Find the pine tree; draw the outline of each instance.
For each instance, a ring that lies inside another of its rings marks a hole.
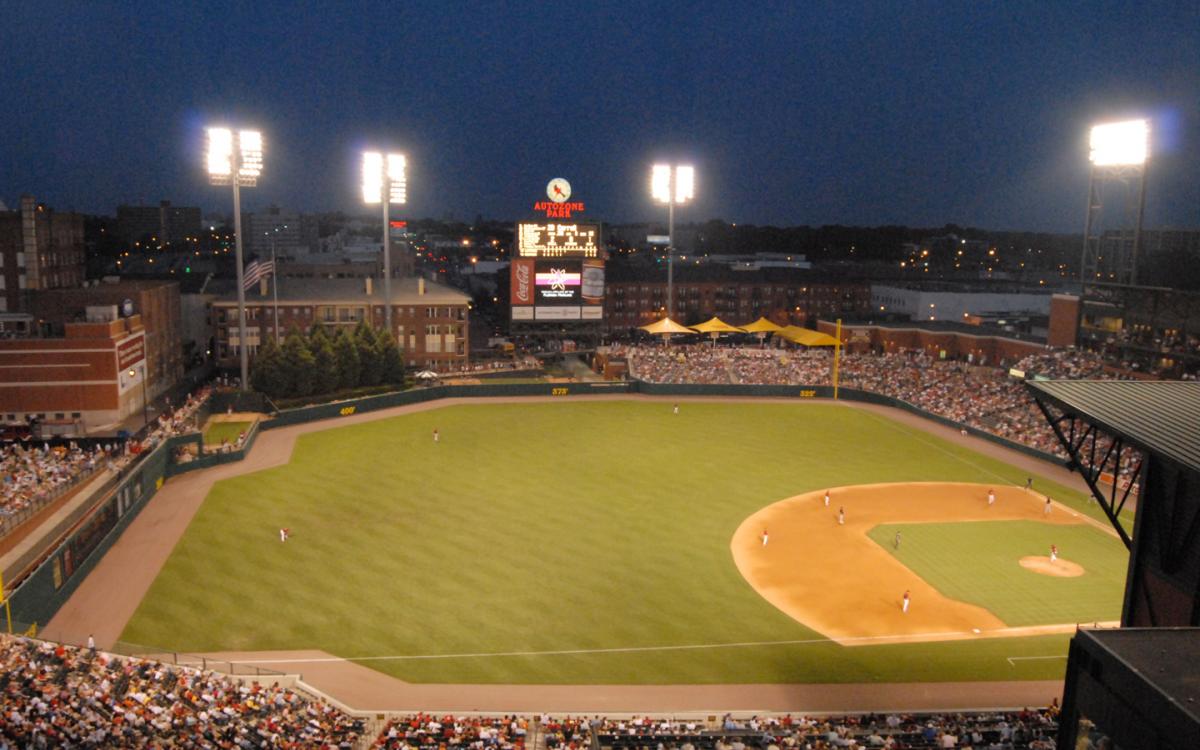
[[[348,330],[344,329],[338,334],[333,344],[338,378],[338,388],[344,390],[358,387],[360,380],[361,364],[355,341]]]
[[[287,385],[287,395],[293,397],[303,397],[312,393],[314,384],[314,358],[307,345],[305,338],[298,332],[294,330],[287,335],[282,348],[282,363]]]
[[[338,389],[340,381],[337,356],[331,343],[326,336],[319,336],[311,340],[317,342],[315,349],[312,353],[314,361],[313,367],[312,394],[323,394],[330,393]]]
[[[354,331],[354,338],[361,366],[359,382],[363,386],[374,386],[382,382],[383,372],[383,363],[376,334],[373,328],[362,320]]]
[[[398,385],[403,384],[405,375],[403,358],[403,354],[390,334],[385,331],[378,336],[378,346],[382,362],[382,383]]]
[[[256,354],[250,376],[251,385],[254,390],[263,393],[272,398],[282,397],[286,389],[286,379],[283,375],[282,368],[282,354],[280,349],[276,344],[273,336],[266,338]]]

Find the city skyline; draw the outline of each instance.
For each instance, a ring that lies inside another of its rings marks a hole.
[[[265,138],[262,182],[243,196],[248,211],[275,204],[299,211],[364,210],[358,195],[359,152],[369,146],[401,151],[409,158],[411,181],[404,217],[517,218],[530,215],[551,177],[566,177],[591,219],[618,223],[662,220],[649,191],[650,166],[660,160],[696,165],[696,200],[676,217],[683,224],[715,218],[747,224],[963,226],[1072,233],[1082,232],[1087,186],[1087,130],[1095,122],[1141,115],[1152,122],[1146,227],[1200,226],[1200,111],[1200,34],[1200,10],[1176,4],[1091,4],[1084,10],[1015,2],[1001,6],[864,4],[815,7],[658,4],[640,12],[538,5],[447,6],[443,4],[359,5],[322,18],[291,5],[164,4],[143,18],[116,6],[43,6],[9,10],[0,40],[9,62],[0,90],[16,114],[0,123],[0,198],[11,206],[24,192],[60,209],[109,214],[117,204],[172,202],[227,212],[225,192],[208,186],[203,163],[203,128],[215,123],[260,128]]]

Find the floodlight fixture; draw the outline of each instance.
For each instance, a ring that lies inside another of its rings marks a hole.
[[[1128,121],[1102,124],[1092,127],[1090,135],[1090,162],[1098,167],[1143,165],[1147,159],[1148,152],[1149,126],[1147,120],[1140,119]]]
[[[207,129],[208,141],[206,159],[211,183],[223,185],[232,183],[235,172],[239,186],[251,187],[255,186],[262,170],[263,162],[263,142],[261,132],[253,130],[241,130],[235,131],[221,126]]]
[[[668,205],[668,285],[667,294],[668,318],[674,312],[673,301],[673,265],[674,247],[673,243],[674,223],[674,209],[676,205],[684,203],[694,198],[694,185],[695,181],[694,168],[690,166],[676,166],[665,164],[656,164],[652,167],[651,178],[651,193],[654,200]]]
[[[656,200],[663,203],[671,203],[671,197],[670,183],[671,175],[671,166],[663,164],[657,164],[652,168],[651,183],[651,187],[652,197]]]
[[[379,152],[363,152],[363,175],[362,188],[364,201],[369,204],[381,203],[385,181],[390,203],[401,204],[406,203],[406,157],[402,154],[389,153],[385,155]]]

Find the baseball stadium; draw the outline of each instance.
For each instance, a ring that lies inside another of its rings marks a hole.
[[[945,735],[1005,739],[1015,747],[1052,747],[1072,637],[1121,626],[1130,556],[1123,536],[1135,519],[1138,447],[1097,429],[1062,446],[1104,454],[1101,471],[1074,474],[1053,444],[1062,427],[1038,414],[1037,382],[907,355],[846,355],[832,387],[828,350],[618,345],[597,354],[590,377],[467,378],[349,401],[272,411],[235,411],[236,390],[204,387],[120,463],[99,509],[77,517],[54,545],[11,547],[10,554],[32,555],[28,574],[5,594],[12,618],[38,640],[8,641],[9,667],[46,658],[102,680],[132,670],[139,700],[186,674],[198,681],[197,693],[250,683],[260,702],[303,700],[327,734],[304,734],[299,746],[398,747],[425,743],[457,715],[452,743],[499,731],[505,744],[635,746],[647,735],[761,746],[827,732],[865,744],[932,746]],[[1030,372],[1103,374],[1097,359],[1061,352],[1020,362]],[[633,376],[614,381],[599,374],[618,358]],[[824,716],[793,725],[793,715]]]

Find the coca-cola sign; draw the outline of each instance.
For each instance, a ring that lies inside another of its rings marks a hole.
[[[511,299],[513,305],[534,305],[534,262],[530,260],[514,260],[511,264],[510,282],[511,288]]]

